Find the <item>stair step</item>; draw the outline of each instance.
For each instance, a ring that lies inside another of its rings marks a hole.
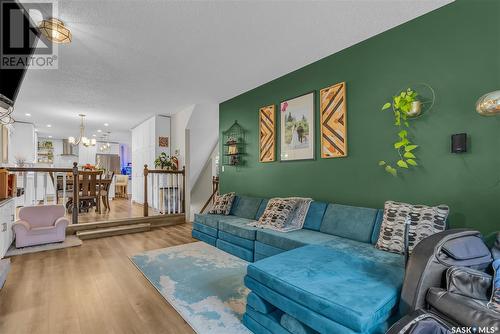
[[[84,231],[77,231],[76,236],[82,240],[120,235],[132,233],[143,232],[148,231],[152,228],[150,223],[141,223],[143,224],[138,224],[118,226],[88,230]]]

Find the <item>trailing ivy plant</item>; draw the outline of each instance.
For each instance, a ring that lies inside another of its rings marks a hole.
[[[381,110],[384,111],[392,108],[395,120],[394,125],[399,129],[398,136],[398,141],[394,143],[394,147],[398,153],[400,159],[395,164],[384,161],[379,161],[379,166],[383,166],[386,172],[394,176],[398,176],[398,169],[408,169],[412,166],[414,167],[418,165],[414,151],[418,146],[408,138],[408,133],[406,129],[409,128],[408,113],[410,111],[412,102],[417,100],[418,93],[410,88],[408,88],[392,98],[392,102],[388,102],[383,105]]]

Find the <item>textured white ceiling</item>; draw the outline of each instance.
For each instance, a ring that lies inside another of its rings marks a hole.
[[[55,138],[77,134],[79,113],[87,114],[88,136],[98,129],[105,130],[103,123],[108,122],[112,140],[127,140],[129,129],[154,114],[171,114],[195,103],[218,103],[352,45],[451,2],[451,0],[291,1],[102,1],[72,1],[60,0],[59,5],[59,16],[73,32],[73,43],[59,47],[59,70],[31,70],[27,75],[16,103],[15,117],[20,120],[34,122],[42,135],[52,134]],[[29,119],[24,113],[33,114]]]

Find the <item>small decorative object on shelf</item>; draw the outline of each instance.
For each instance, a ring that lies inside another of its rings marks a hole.
[[[245,132],[236,120],[231,127],[227,130],[223,132],[223,165],[235,166],[242,165],[244,162],[242,158],[244,154],[245,136]]]

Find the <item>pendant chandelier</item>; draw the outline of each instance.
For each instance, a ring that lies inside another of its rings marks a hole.
[[[80,128],[80,134],[78,138],[72,137],[73,136],[68,137],[68,142],[73,145],[76,146],[80,144],[81,143],[86,147],[95,146],[96,144],[96,139],[94,138],[90,139],[85,136],[85,125],[84,123],[86,115],[82,114],[78,114],[81,119]]]
[[[103,141],[105,141],[105,143],[100,146],[99,149],[102,153],[107,153],[110,151],[111,145],[109,141],[110,133],[112,132],[108,132],[102,136]]]
[[[70,43],[72,39],[72,35],[70,31],[61,20],[54,18],[50,18],[45,20],[41,21],[39,28],[40,30],[46,38],[54,43],[63,44]]]
[[[13,120],[12,114],[14,109],[12,105],[12,101],[0,94],[0,125],[8,125],[14,123],[14,118]]]

